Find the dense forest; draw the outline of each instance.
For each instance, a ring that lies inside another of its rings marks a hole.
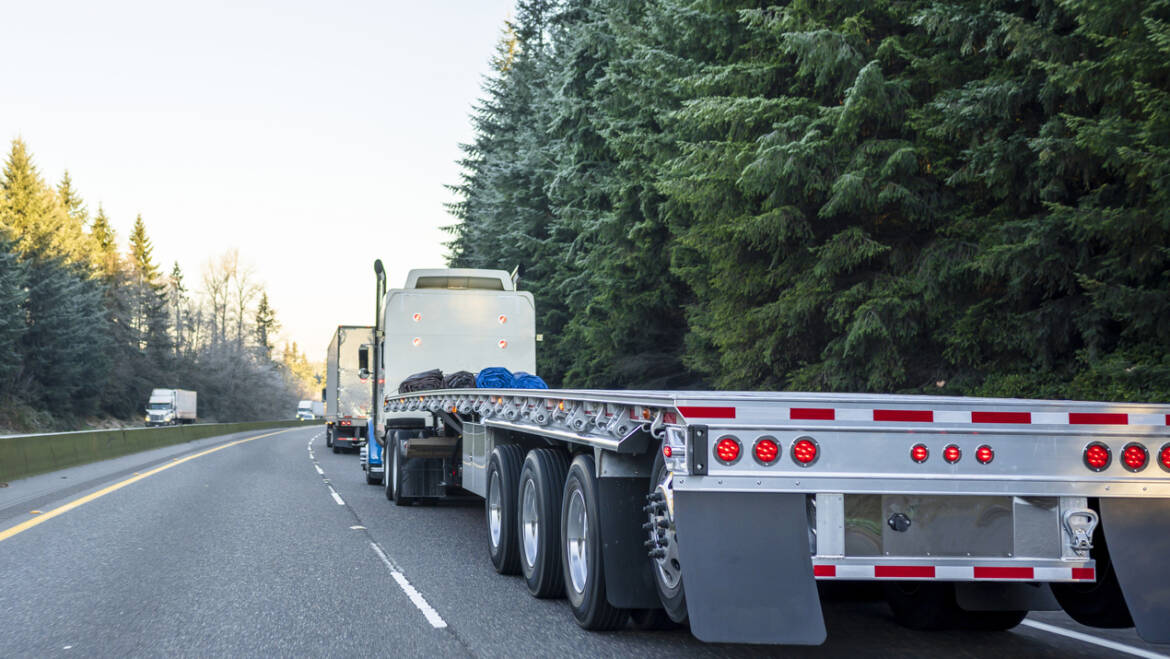
[[[475,139],[465,146],[450,246],[452,266],[521,269],[523,285],[537,298],[540,372],[553,385],[580,387],[774,389],[1170,401],[1170,3],[1165,0],[813,1],[766,3],[707,0],[521,0],[504,33],[473,115]]]
[[[279,362],[273,351],[278,322],[264,290],[234,249],[210,261],[202,274],[202,290],[193,294],[177,262],[166,275],[153,260],[153,248],[140,215],[134,223],[125,254],[102,207],[91,215],[67,171],[54,189],[41,177],[23,140],[15,139],[0,177],[0,427],[10,430],[73,429],[88,423],[140,422],[150,389],[160,387],[197,390],[200,421],[235,421],[291,417],[307,366],[306,357],[294,346],[286,347]]]

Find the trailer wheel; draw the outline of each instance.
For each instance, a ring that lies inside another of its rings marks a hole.
[[[560,517],[563,489],[568,468],[568,457],[563,450],[550,448],[531,450],[527,455],[520,473],[518,499],[521,570],[531,594],[538,598],[556,598],[564,595],[564,579],[560,562],[559,542],[560,534]]]
[[[1066,613],[1080,624],[1098,628],[1133,628],[1134,623],[1115,573],[1101,525],[1098,525],[1093,535],[1091,555],[1096,561],[1096,580],[1091,583],[1051,583],[1052,593]]]
[[[958,606],[953,584],[948,582],[893,582],[884,584],[885,596],[896,621],[902,626],[916,630],[942,630],[954,627],[964,613]]]
[[[630,619],[632,627],[641,631],[653,631],[672,630],[683,626],[671,619],[664,609],[630,609]]]
[[[396,445],[396,431],[390,431],[386,433],[383,451],[383,481],[385,496],[387,500],[394,501],[396,493],[395,488],[396,483],[394,457],[397,452]]]
[[[414,503],[414,498],[402,496],[403,466],[401,452],[401,440],[414,436],[408,431],[398,431],[394,433],[394,439],[389,443],[392,448],[393,500],[397,506],[408,506]]]
[[[519,478],[523,456],[522,450],[518,445],[503,444],[495,447],[492,451],[487,470],[487,495],[485,499],[485,516],[487,524],[489,555],[496,571],[501,574],[516,574],[520,572],[520,564],[517,513],[517,497]]]
[[[595,463],[592,455],[580,454],[572,461],[567,474],[562,501],[560,530],[563,573],[567,598],[578,625],[585,629],[600,631],[619,629],[625,625],[629,614],[628,610],[614,607],[607,600],[600,533],[597,488],[595,478]]]
[[[1019,625],[1028,614],[1028,610],[988,611],[973,611],[961,610],[958,621],[961,628],[969,630],[984,631],[1007,631]]]
[[[688,618],[685,591],[677,549],[677,537],[670,508],[665,498],[672,495],[670,478],[661,451],[658,451],[651,473],[650,488],[650,497],[655,500],[651,504],[649,520],[652,525],[649,533],[652,539],[658,540],[660,528],[662,533],[660,543],[664,541],[666,545],[658,548],[662,554],[651,559],[652,563],[651,567],[659,597],[666,615],[672,621],[679,624],[685,624]]]

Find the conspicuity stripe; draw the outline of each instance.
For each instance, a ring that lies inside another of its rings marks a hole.
[[[21,523],[0,532],[0,542],[5,540],[58,516],[133,483],[185,462],[234,446],[289,431],[281,430],[230,442],[174,461],[119,482],[80,498]]]

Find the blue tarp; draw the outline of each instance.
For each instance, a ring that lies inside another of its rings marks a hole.
[[[548,385],[538,376],[524,372],[511,373],[508,369],[501,367],[490,367],[480,371],[476,378],[476,388],[517,389],[549,389]]]
[[[538,376],[524,372],[516,372],[514,375],[514,381],[513,388],[524,389],[549,389],[548,385]]]
[[[513,384],[515,379],[513,375],[508,369],[501,367],[491,367],[481,370],[476,377],[476,388],[513,388]]]

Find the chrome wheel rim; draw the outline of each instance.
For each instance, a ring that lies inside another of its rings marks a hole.
[[[536,501],[535,485],[533,480],[529,479],[525,481],[522,498],[521,531],[525,559],[527,566],[535,566],[538,545],[539,519]]]
[[[585,587],[588,577],[588,521],[586,508],[582,492],[578,489],[573,491],[569,503],[566,524],[566,554],[568,559],[570,580],[574,589],[578,593],[584,593]]]
[[[500,543],[502,528],[502,506],[499,477],[499,473],[493,470],[489,485],[488,514],[488,519],[490,538],[493,547],[498,547]]]

